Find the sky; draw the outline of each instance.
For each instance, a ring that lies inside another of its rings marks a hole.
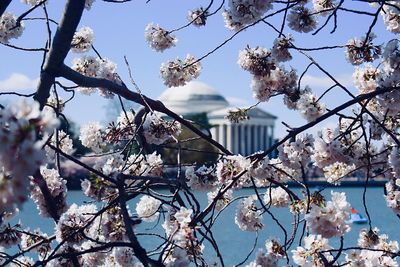
[[[169,0],[133,1],[121,4],[109,3],[97,0],[89,11],[85,10],[79,27],[88,26],[94,30],[95,36],[94,45],[102,56],[118,64],[118,72],[127,85],[131,88],[127,68],[123,60],[126,55],[132,69],[134,79],[144,95],[157,99],[166,88],[159,75],[159,68],[162,63],[177,57],[183,58],[188,54],[200,57],[212,50],[234,33],[225,27],[221,11],[209,18],[205,27],[198,28],[190,26],[174,33],[178,40],[176,46],[162,53],[153,51],[144,40],[144,31],[147,24],[153,22],[170,31],[186,24],[188,10],[208,5],[208,1],[198,0]],[[252,47],[259,46],[270,48],[277,34],[265,25],[259,24],[239,34],[220,49],[202,60],[202,72],[198,80],[207,83],[223,95],[234,106],[243,106],[255,104],[250,86],[251,75],[237,65],[238,53],[248,45]],[[38,52],[17,51],[0,44],[0,55],[2,63],[0,69],[0,91],[16,91],[24,93],[34,92],[37,85],[43,55]],[[326,45],[344,45],[351,37],[361,37],[367,30],[373,18],[366,16],[352,16],[341,11],[338,16],[338,28],[334,34],[329,34],[333,27],[332,22],[316,36],[310,34],[298,34],[286,26],[284,32],[292,34],[298,47],[316,47]],[[71,120],[79,124],[91,121],[105,121],[107,112],[106,108],[109,101],[97,95],[85,96],[77,93],[75,99],[67,106],[65,113]],[[354,67],[346,62],[344,49],[335,49],[328,52],[308,52],[323,67],[335,76],[356,95],[358,91],[353,87],[352,76]],[[298,127],[307,122],[295,111],[289,111],[283,104],[282,97],[277,97],[259,106],[277,117],[275,137],[283,137],[287,131],[282,121],[293,127]],[[23,47],[44,47],[47,33],[43,21],[32,20],[25,22],[25,30],[23,36],[10,43]],[[304,77],[301,85],[309,85],[317,96],[334,83],[313,66]],[[350,98],[337,87],[322,99],[329,109]],[[305,56],[293,51],[293,60],[284,64],[286,69],[295,68],[300,74],[309,63]],[[380,16],[373,31],[377,35],[376,44],[383,44],[396,36],[386,31]],[[48,9],[50,17],[56,21],[60,19],[65,1],[49,0]],[[373,12],[376,11],[365,2],[345,0],[345,7]],[[7,10],[19,15],[30,7],[18,1],[13,1]],[[280,28],[282,14],[268,21]],[[81,56],[71,52],[64,63],[71,65],[73,58]],[[28,17],[43,17],[43,10],[37,9]],[[13,98],[0,96],[0,103],[13,101]],[[211,10],[215,10],[222,1],[214,1]],[[318,25],[322,25],[327,17],[320,17]],[[322,125],[334,125],[335,121],[329,120]],[[282,8],[282,4],[275,3],[273,8]],[[61,94],[65,99],[69,96]]]

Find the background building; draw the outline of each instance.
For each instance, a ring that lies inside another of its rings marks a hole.
[[[231,122],[225,118],[229,110],[235,108],[228,103],[228,101],[213,88],[203,82],[193,81],[184,86],[168,88],[159,98],[164,104],[167,107],[176,113],[185,116],[191,116],[204,113],[207,114],[208,122],[212,126],[210,130],[213,138],[235,154],[247,155],[270,147],[274,139],[274,128],[276,117],[265,111],[257,107],[248,112],[250,119],[237,124]]]

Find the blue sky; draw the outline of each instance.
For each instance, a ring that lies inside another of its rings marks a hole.
[[[97,0],[90,11],[85,11],[80,26],[89,26],[95,31],[95,46],[103,56],[117,63],[119,73],[128,85],[129,79],[123,57],[127,56],[133,71],[134,78],[144,94],[155,99],[166,89],[158,73],[161,63],[177,57],[184,57],[188,52],[198,58],[211,50],[234,33],[225,28],[221,12],[209,18],[206,27],[198,28],[191,26],[175,33],[178,40],[177,46],[162,53],[151,50],[144,39],[144,29],[149,22],[157,23],[169,30],[180,27],[188,22],[186,18],[188,10],[201,6],[206,7],[209,1],[179,0],[153,0],[146,4],[146,1],[134,1],[122,4],[112,4]],[[253,46],[259,45],[270,48],[277,34],[264,25],[260,24],[241,33],[222,48],[202,61],[203,70],[198,80],[207,83],[216,89],[236,106],[250,105],[254,103],[250,86],[251,76],[237,65],[238,52],[248,45]],[[3,64],[0,70],[0,91],[16,89],[20,92],[32,92],[38,82],[42,53],[16,51],[4,46],[0,46],[0,53]],[[286,27],[285,34],[292,33],[295,39],[295,44],[300,47],[315,47],[323,45],[343,45],[352,37],[360,37],[367,31],[372,18],[365,16],[352,17],[341,11],[338,18],[338,29],[335,34],[328,34],[333,27],[332,22],[316,36],[309,34],[298,34]],[[82,123],[95,120],[104,120],[106,100],[96,95],[88,96],[77,94],[75,99],[64,112],[75,122]],[[356,94],[351,77],[354,67],[346,62],[343,49],[336,49],[328,53],[316,52],[309,53],[325,68],[337,77]],[[299,126],[306,122],[294,111],[289,111],[283,106],[281,96],[262,104],[262,108],[278,117],[275,135],[282,138],[286,129],[280,122],[284,121],[293,126]],[[41,47],[47,39],[44,22],[31,21],[25,23],[24,35],[10,43],[26,47]],[[309,84],[318,96],[333,83],[313,66],[303,82],[304,85]],[[338,89],[329,93],[324,101],[330,109],[349,98]],[[384,43],[396,36],[386,31],[380,16],[374,31],[378,36],[376,44]],[[293,67],[301,73],[309,61],[302,55],[293,51],[294,59],[284,65],[288,68]],[[50,0],[48,6],[50,17],[58,21],[62,13],[64,1]],[[346,1],[346,6],[361,10],[375,11],[368,4],[355,1]],[[14,0],[8,10],[19,15],[30,7]],[[279,27],[282,14],[269,21]],[[80,55],[71,53],[65,62],[70,65],[73,58]],[[34,11],[31,16],[43,16],[43,10]],[[212,11],[219,5],[219,1],[215,1]],[[281,8],[282,4],[274,4],[274,8]],[[325,17],[321,17],[319,25],[325,21]],[[0,103],[7,100],[2,96]]]

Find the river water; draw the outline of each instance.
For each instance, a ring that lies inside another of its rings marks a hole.
[[[237,204],[233,203],[219,218],[214,228],[214,234],[225,260],[225,265],[230,266],[239,263],[247,256],[255,241],[256,234],[249,232],[242,232],[234,222],[235,211]],[[372,225],[378,227],[382,233],[388,234],[390,239],[400,241],[399,220],[396,216],[386,205],[383,195],[383,187],[368,187],[366,201],[371,218]],[[20,220],[24,226],[28,226],[32,229],[40,228],[41,230],[51,235],[54,224],[52,220],[39,217],[35,204],[29,200],[24,206],[20,214],[13,218],[12,222],[16,222]],[[283,241],[284,236],[282,231],[267,213],[263,217],[264,228],[258,235],[257,249],[263,247],[267,238],[276,237]],[[356,208],[365,218],[365,212],[362,203],[362,192],[363,188],[349,187],[341,187],[339,188],[328,188],[322,193],[330,199],[330,190],[345,192],[348,200],[354,208]],[[288,209],[270,209],[274,215],[290,233],[292,226],[292,220],[293,218]],[[359,230],[368,226],[353,224],[350,232],[345,235],[345,247],[356,245]],[[70,191],[68,197],[68,204],[76,203],[81,205],[89,200],[79,191]],[[141,237],[141,242],[147,249],[155,247],[161,241],[154,238],[148,237]],[[199,192],[195,194],[204,209],[207,202],[206,194]],[[205,242],[207,258],[216,259],[214,254],[210,251],[211,245]],[[152,228],[155,224],[144,223],[136,230],[143,233],[145,228]],[[236,195],[249,195],[254,192],[249,189],[241,189]],[[134,212],[136,204],[135,200],[129,203],[131,212]],[[162,233],[161,227],[155,227],[152,232]],[[338,240],[330,240],[332,245],[338,244]],[[297,242],[290,248],[295,250]],[[254,252],[248,261],[254,259]],[[298,189],[294,189],[295,192],[300,193]]]

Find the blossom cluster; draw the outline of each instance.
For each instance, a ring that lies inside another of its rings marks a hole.
[[[76,204],[72,204],[61,216],[57,224],[55,233],[57,242],[61,243],[66,241],[68,243],[81,245],[85,239],[85,234],[89,234],[91,228],[85,228],[85,232],[80,232],[82,227],[83,228],[91,224],[97,209],[94,204],[83,205],[79,206]]]
[[[389,240],[388,236],[385,234],[379,234],[379,229],[375,227],[376,228],[370,229],[361,229],[359,234],[358,243],[359,246],[365,250],[358,250],[360,251],[353,250],[346,254],[346,261],[353,265],[378,266],[398,266],[397,261],[390,256],[390,253],[397,252],[399,248],[398,242]]]
[[[99,242],[112,241],[121,241],[126,240],[126,230],[124,227],[119,207],[106,209],[100,217],[95,205],[91,204],[87,205],[81,205],[73,204],[66,210],[64,210],[55,228],[55,238],[58,243],[57,248],[51,241],[53,238],[44,233],[40,229],[30,230],[29,228],[22,231],[17,227],[4,227],[0,228],[0,246],[8,247],[20,242],[22,249],[37,252],[40,260],[48,262],[46,265],[51,266],[69,266],[70,262],[68,258],[57,257],[53,259],[49,258],[55,253],[82,253],[75,259],[82,266],[124,266],[143,266],[136,257],[132,249],[128,247],[116,247],[107,252],[105,250],[97,249]],[[33,258],[22,256],[12,261],[12,266],[32,266],[35,262]],[[95,252],[85,252],[93,248]]]
[[[244,186],[249,185],[250,181],[249,180],[249,176],[247,172],[251,165],[250,166],[251,161],[248,159],[240,155],[236,155],[234,156],[226,156],[225,159],[218,161],[216,168],[216,172],[218,179],[221,184],[226,184],[233,183],[234,188],[240,188]]]
[[[74,153],[73,142],[69,135],[62,130],[55,130],[53,134],[51,140],[49,140],[50,144],[55,147],[56,147],[66,154],[70,154]],[[54,159],[56,154],[56,152],[48,146],[45,147],[45,148],[47,159]]]
[[[293,40],[295,39],[290,35],[286,36],[288,37],[283,36],[279,37],[274,40],[273,46],[271,50],[271,55],[279,62],[283,62],[288,61],[292,59],[292,55],[290,54],[289,49],[292,45]]]
[[[53,199],[52,203],[51,203],[54,207],[54,212],[56,212],[56,215],[59,216],[67,210],[66,198],[67,194],[66,180],[61,178],[57,170],[53,169],[49,169],[43,166],[40,168],[40,172],[44,179],[47,185],[49,192]],[[33,184],[31,191],[31,197],[37,206],[40,215],[44,217],[51,217],[51,207],[49,207],[38,185]]]
[[[287,18],[288,22],[288,25],[292,30],[303,33],[307,33],[315,29],[316,29],[317,23],[316,17],[311,10],[304,6],[300,5],[293,8],[291,10]]]
[[[320,235],[310,235],[305,237],[304,238],[304,246],[300,246],[296,249],[292,251],[293,255],[292,258],[294,263],[300,266],[324,266],[322,259],[318,253],[322,253],[325,258],[328,262],[333,260],[333,256],[329,253],[324,251],[331,249],[328,238],[324,238]]]
[[[355,168],[355,166],[353,165],[349,165],[343,162],[336,162],[323,168],[325,178],[326,178],[328,183],[336,184],[340,184],[340,179],[344,177],[349,175]]]
[[[363,94],[375,91],[378,86],[378,81],[377,81],[381,71],[378,69],[369,64],[367,64],[362,67],[356,67],[356,68],[353,74],[353,78],[355,86],[359,89],[359,94]]]
[[[101,137],[99,137],[112,144],[118,144],[121,142],[130,140],[137,135],[137,128],[135,122],[135,113],[132,109],[128,111],[121,111],[120,115],[117,118],[116,122],[111,122],[106,129],[102,131]],[[99,127],[103,130],[102,126]]]
[[[42,257],[46,256],[51,250],[50,240],[47,234],[40,231],[40,229],[36,229],[33,231],[28,232],[30,233],[23,233],[21,236],[21,245],[22,249],[27,249],[33,246],[32,250],[38,252],[38,254]],[[39,244],[37,243],[41,244],[37,246],[36,247],[32,245]]]
[[[259,101],[267,101],[272,95],[285,92],[286,91],[291,91],[296,86],[297,74],[293,71],[286,71],[283,66],[279,66],[279,60],[286,59],[280,54],[287,53],[287,46],[280,46],[276,45],[274,48],[273,53],[267,49],[260,47],[252,48],[248,47],[244,50],[240,51],[239,56],[238,63],[243,69],[248,71],[253,74],[253,78],[251,86],[253,91],[253,97]],[[283,53],[279,52],[283,49]]]
[[[94,167],[98,171],[107,176],[117,178],[120,173],[129,176],[162,176],[163,172],[163,162],[160,155],[155,152],[145,155],[139,154],[133,154],[125,159],[123,155],[119,153],[114,153],[102,156],[97,158]],[[108,198],[108,196],[114,194],[115,190],[109,180],[105,180],[104,177],[94,175],[87,179],[83,180],[81,184],[84,194],[92,198],[99,200]],[[134,177],[132,181],[128,179],[124,182],[129,185],[134,184]]]
[[[294,38],[290,37],[280,37],[275,39],[272,51],[262,47],[252,48],[248,47],[239,52],[239,56],[238,63],[241,68],[249,72],[253,75],[251,86],[253,92],[253,96],[257,101],[262,102],[268,101],[272,97],[280,94],[284,94],[284,102],[289,108],[298,110],[305,119],[310,122],[321,116],[325,111],[325,105],[312,93],[310,88],[306,87],[305,89],[299,91],[298,84],[298,77],[296,71],[292,69],[289,71],[280,63],[291,59],[292,57],[289,51]]]
[[[400,191],[399,187],[400,183],[397,183],[397,179],[396,182],[390,181],[385,185],[386,193],[385,197],[387,205],[390,208],[397,214],[400,214]]]
[[[187,184],[194,190],[206,191],[210,191],[216,188],[218,180],[218,179],[213,167],[208,167],[204,165],[196,169],[192,166],[188,167],[185,172],[185,176],[188,180]]]
[[[228,4],[228,8],[223,13],[223,15],[226,27],[231,30],[238,31],[249,24],[253,23],[262,18],[262,17],[268,10],[272,9],[272,0],[264,0],[260,1],[254,0],[229,0]]]
[[[38,4],[42,2],[42,0],[22,0],[20,1],[26,4],[32,5],[33,6]],[[47,1],[44,2],[47,3]]]
[[[270,180],[279,181],[277,182],[285,183],[291,180],[297,180],[298,176],[297,171],[288,167],[281,162],[281,160],[276,158],[272,159],[265,157],[264,159],[252,165],[250,169],[250,173],[253,178],[255,183],[257,187],[265,187],[271,185]]]
[[[198,27],[203,26],[206,24],[207,17],[209,13],[208,10],[204,10],[202,7],[193,10],[189,10],[188,12],[188,16],[187,17],[189,22],[191,22],[194,26]]]
[[[341,236],[350,231],[350,227],[347,221],[350,215],[351,207],[347,201],[344,193],[331,192],[332,200],[327,202],[322,206],[312,204],[310,211],[305,217],[311,233],[320,235],[325,238],[330,238],[334,236]]]
[[[359,65],[365,62],[371,62],[378,58],[382,52],[380,45],[373,45],[373,40],[376,36],[372,33],[368,36],[360,39],[356,38],[353,38],[349,40],[346,46],[347,47],[346,52],[346,58],[348,62],[354,65]]]
[[[383,6],[383,7],[380,13],[382,16],[384,22],[388,31],[395,33],[399,33],[400,31],[400,9],[399,11],[400,6],[399,2],[395,1],[387,1]]]
[[[81,29],[74,34],[71,44],[71,50],[74,52],[78,53],[82,53],[86,52],[90,50],[94,40],[94,34],[93,30],[89,27],[82,27]]]
[[[0,18],[0,42],[4,43],[8,43],[10,39],[14,39],[20,37],[22,34],[24,30],[24,26],[23,22],[19,22],[21,23],[17,25],[17,17],[13,14],[8,12],[4,12],[2,16]]]
[[[201,63],[193,56],[188,54],[184,60],[177,58],[175,60],[167,62],[162,64],[160,68],[160,74],[163,81],[166,86],[171,87],[175,87],[182,86],[193,79],[197,78],[200,74],[201,68]]]
[[[165,254],[166,260],[166,264],[174,266],[188,266],[192,260],[193,261],[195,257],[201,255],[204,249],[204,245],[198,241],[194,235],[194,230],[189,224],[192,219],[193,210],[181,206],[179,210],[175,209],[170,209],[166,215],[166,219],[162,225],[169,240],[173,241],[172,244],[166,244]]]
[[[235,222],[242,231],[257,231],[263,228],[262,217],[262,211],[256,207],[257,195],[252,195],[240,201],[237,207],[235,218]]]
[[[267,266],[272,267],[277,267],[281,265],[282,264],[282,260],[286,258],[285,252],[283,247],[281,246],[277,240],[271,239],[273,240],[267,240],[265,245],[266,249],[259,249],[256,255],[256,259],[246,266],[247,267]]]
[[[150,47],[156,51],[160,51],[161,52],[173,46],[174,46],[177,41],[176,37],[172,36],[169,32],[165,30],[158,25],[155,26],[151,23],[147,25],[145,33],[145,38],[147,42],[148,42]]]
[[[74,58],[73,63],[72,69],[73,69],[83,75],[90,77],[101,78],[109,80],[118,84],[122,84],[119,76],[117,73],[117,68],[116,64],[107,59],[101,59],[93,56],[89,56],[85,55],[80,58]],[[78,91],[86,95],[90,95],[98,90],[99,90],[100,95],[106,98],[111,98],[114,96],[113,93],[106,88],[84,87],[79,87]]]
[[[334,0],[313,0],[313,7],[316,12],[320,12],[321,15],[325,16],[329,14],[329,11],[336,7],[336,1]]]
[[[230,204],[233,199],[233,190],[230,189],[228,190],[218,197],[220,190],[218,189],[214,190],[207,193],[208,204],[211,205],[214,201],[215,203],[215,210],[220,211],[225,208],[228,204]]]
[[[161,201],[149,196],[143,196],[137,204],[136,207],[136,211],[139,217],[144,220],[144,221],[149,222],[155,221],[158,217],[159,216],[159,212],[158,211],[161,205]]]
[[[0,214],[5,212],[10,213],[21,207],[22,203],[27,199],[29,187],[29,176],[35,174],[38,170],[40,165],[46,162],[45,154],[41,147],[45,144],[46,138],[58,124],[58,121],[50,111],[40,111],[38,102],[29,103],[25,101],[20,101],[0,110],[0,192],[1,196],[0,205]]]
[[[390,256],[392,252],[397,252],[399,248],[398,242],[389,240],[387,235],[383,234],[379,235],[379,229],[376,228],[372,229],[362,229],[359,233],[358,244],[361,249],[354,249],[344,252],[345,256],[342,263],[351,266],[398,266],[397,261]],[[304,246],[299,246],[296,250],[292,250],[294,263],[300,266],[326,266],[324,262],[330,262],[333,260],[333,256],[327,251],[333,248],[329,245],[329,240],[319,235],[310,235],[304,238]]]
[[[3,248],[9,248],[21,242],[22,236],[21,230],[19,226],[17,225],[13,227],[9,225],[4,225],[4,224],[0,226],[0,247]]]
[[[274,207],[288,207],[290,198],[288,193],[283,188],[279,187],[271,187],[271,188],[267,190],[264,196],[264,201],[266,206],[272,205]]]
[[[145,121],[143,125],[144,136],[146,140],[149,144],[154,144],[158,145],[162,144],[168,140],[175,137],[175,138],[180,134],[181,130],[181,126],[179,122],[173,121],[165,120],[158,115],[154,113],[147,115]]]
[[[314,121],[324,113],[326,109],[325,104],[321,103],[316,96],[311,93],[306,93],[302,94],[297,102],[297,106],[296,107],[300,112],[303,117],[308,121],[310,122]]]
[[[310,163],[311,159],[311,155],[313,154],[314,149],[313,145],[314,141],[314,137],[308,133],[304,135],[298,136],[294,142],[287,142],[278,148],[279,154],[279,158],[285,166],[294,169],[298,169],[302,166],[306,166]]]

